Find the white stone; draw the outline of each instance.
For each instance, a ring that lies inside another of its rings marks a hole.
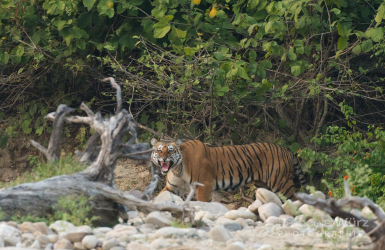
[[[225,206],[219,203],[215,202],[207,202],[195,201],[191,201],[190,200],[189,205],[192,208],[196,208],[201,211],[207,211],[214,215],[223,214],[224,214],[229,211]]]
[[[76,232],[78,228],[71,223],[66,221],[60,220],[58,220],[49,226],[49,228],[53,230],[57,233],[67,232],[68,233],[72,232]]]
[[[77,232],[92,233],[92,230],[90,226],[84,225],[82,226],[78,226],[77,229],[76,233]]]
[[[92,235],[88,235],[83,238],[82,243],[87,249],[91,249],[95,248],[98,242],[98,240],[96,236]]]
[[[73,249],[73,247],[72,243],[68,240],[64,238],[63,238],[59,240],[54,244],[53,250],[54,249]]]
[[[108,232],[112,231],[112,229],[108,227],[99,227],[92,230],[92,231],[95,235],[98,234],[106,234]]]
[[[175,236],[173,235],[179,236],[183,236],[187,234],[188,233],[184,230],[172,227],[164,227],[160,229],[159,228],[156,232],[155,230],[154,238],[164,237],[165,238]]]
[[[261,246],[257,249],[260,250],[273,250],[273,247],[272,246],[268,244],[265,244]]]
[[[20,230],[12,226],[10,226],[4,223],[0,224],[0,236],[11,236],[17,233],[18,234],[22,233],[21,232]]]
[[[156,197],[155,196],[154,203],[172,202],[183,202],[183,199],[180,197],[176,195],[175,195],[168,191],[165,191],[161,193]]]
[[[225,242],[230,239],[233,238],[232,236],[223,225],[217,225],[213,228],[212,228],[208,234],[208,237],[214,241]]]
[[[237,218],[250,219],[254,220],[255,221],[257,220],[257,216],[253,213],[248,210],[232,210],[226,213],[225,214],[225,218],[231,219],[232,220],[236,220]]]
[[[132,242],[134,243],[131,243],[127,244],[126,249],[127,250],[154,250],[155,248],[151,247],[153,246],[147,245],[140,243]]]
[[[171,220],[166,217],[161,213],[157,211],[153,212],[150,212],[152,213],[148,214],[145,220],[145,223],[149,223],[154,225],[159,228],[163,227],[170,226],[171,222]]]
[[[271,202],[274,203],[280,207],[282,206],[282,203],[279,197],[273,192],[263,188],[258,188],[256,192],[256,199],[259,200],[264,204],[271,203]]]
[[[281,207],[274,203],[266,203],[268,204],[264,204],[258,208],[258,212],[260,217],[262,221],[265,221],[268,217],[273,216],[279,217],[282,213],[283,215],[283,211]]]
[[[226,248],[224,249],[227,250],[245,250],[246,248],[245,244],[243,242],[237,241],[229,244],[228,244]]]
[[[50,242],[49,236],[48,238],[46,235],[39,235],[36,237],[36,241],[37,240],[43,245],[49,244]]]
[[[272,216],[268,217],[265,221],[265,223],[270,223],[275,225],[276,224],[283,224],[280,218],[275,216]]]
[[[282,208],[285,213],[286,214],[294,216],[298,215],[301,213],[298,211],[298,207],[290,200],[287,200],[282,206]]]
[[[300,211],[302,214],[312,218],[323,223],[333,223],[334,221],[329,215],[322,211],[315,208],[314,207],[307,204],[303,204],[299,209],[299,213]]]
[[[246,219],[241,218],[237,218],[235,221],[239,223],[241,226],[243,230],[246,226],[248,226],[248,225],[245,220]],[[253,221],[252,219],[251,221]]]
[[[164,239],[156,239],[150,243],[151,246],[156,249],[159,249],[168,247],[172,245],[171,243]]]
[[[35,240],[31,246],[30,247],[30,248],[35,249],[40,249],[41,247],[41,245],[39,241],[37,240]]]
[[[229,219],[228,219],[224,217],[217,218],[216,225],[223,225],[227,230],[232,231],[238,231],[242,229],[241,224],[236,221]]]
[[[320,199],[321,199],[325,200],[326,198],[324,193],[320,191],[315,191],[315,192],[310,195],[312,195]]]
[[[362,216],[368,219],[373,220],[371,219],[376,219],[376,216],[375,215],[369,207],[366,206],[362,209],[361,214]]]
[[[10,236],[3,236],[3,241],[4,239],[5,246],[15,246],[19,243],[21,243],[21,239],[20,237]]]
[[[117,239],[113,238],[108,240],[103,241],[102,245],[102,249],[105,250],[109,250],[115,246],[118,246],[119,245],[119,241],[118,243]]]
[[[258,213],[258,209],[263,203],[259,200],[255,200],[252,204],[248,206],[249,211],[256,214]]]
[[[214,215],[207,211],[197,211],[199,212],[195,213],[194,220],[196,221],[206,219],[210,219],[208,220],[214,221],[216,219]]]

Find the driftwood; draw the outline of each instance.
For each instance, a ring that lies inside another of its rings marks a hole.
[[[107,225],[115,223],[118,218],[118,212],[124,212],[119,216],[126,218],[126,209],[142,211],[146,213],[157,210],[162,211],[169,211],[176,216],[181,216],[189,209],[170,203],[153,203],[149,201],[160,177],[153,169],[153,179],[140,198],[136,198],[127,192],[123,192],[115,188],[114,173],[116,163],[119,158],[128,158],[138,160],[148,160],[152,150],[148,148],[148,143],[133,143],[137,141],[136,123],[128,112],[122,108],[121,91],[120,87],[113,78],[107,78],[102,81],[109,81],[116,90],[117,107],[115,114],[107,118],[102,118],[100,113],[95,113],[82,102],[80,109],[86,112],[87,116],[65,116],[75,110],[63,104],[59,105],[56,111],[44,117],[53,121],[53,127],[48,148],[44,148],[40,143],[31,140],[31,143],[45,155],[48,161],[54,161],[59,159],[60,151],[61,131],[65,122],[70,123],[79,123],[88,124],[95,132],[90,138],[83,152],[76,152],[80,162],[89,166],[83,171],[75,174],[58,176],[34,183],[23,184],[0,191],[0,208],[9,216],[16,214],[22,215],[33,214],[40,217],[52,213],[52,208],[61,196],[78,195],[84,195],[92,197],[93,209],[92,214],[100,218],[95,225]],[[128,133],[132,135],[131,139],[126,142],[122,141],[123,136]]]
[[[307,204],[312,206],[325,212],[333,217],[339,217],[345,220],[351,224],[364,230],[375,245],[375,250],[381,250],[385,249],[385,228],[384,224],[385,220],[385,214],[383,210],[371,200],[367,198],[352,196],[348,184],[346,180],[344,180],[344,185],[346,197],[339,200],[332,198],[326,200],[318,198],[314,196],[303,193],[295,194],[296,198]],[[347,211],[346,208],[355,209],[361,209],[368,206],[376,216],[378,221],[374,220],[370,220],[362,216],[354,211],[353,213]]]

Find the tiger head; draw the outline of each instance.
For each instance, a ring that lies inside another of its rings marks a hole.
[[[171,142],[159,141],[154,138],[151,141],[154,150],[151,155],[151,162],[156,166],[160,167],[161,169],[162,174],[164,175],[168,173],[170,169],[182,163],[182,155],[180,151],[180,146],[182,142],[179,138],[176,142]]]

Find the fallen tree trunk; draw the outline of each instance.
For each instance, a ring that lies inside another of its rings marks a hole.
[[[117,106],[115,115],[104,119],[99,112],[95,114],[83,103],[79,108],[86,112],[87,116],[65,116],[75,110],[61,103],[55,113],[51,113],[45,117],[53,121],[53,128],[49,144],[47,149],[32,139],[31,143],[45,155],[48,161],[54,161],[59,159],[60,149],[61,131],[65,122],[74,123],[84,123],[89,125],[95,132],[90,138],[83,152],[77,152],[80,162],[89,165],[84,171],[70,175],[57,176],[34,183],[23,184],[0,191],[0,207],[9,217],[15,214],[22,215],[31,214],[42,217],[53,212],[53,208],[62,196],[75,196],[84,195],[92,198],[92,215],[100,218],[94,225],[106,225],[113,224],[117,221],[119,212],[123,212],[120,217],[126,217],[125,209],[119,209],[119,203],[129,209],[141,211],[146,213],[157,210],[171,212],[177,216],[183,215],[187,210],[183,207],[172,204],[152,203],[148,201],[152,194],[159,179],[158,174],[153,174],[153,179],[151,183],[146,189],[141,199],[136,198],[128,193],[116,189],[114,181],[114,169],[119,158],[128,158],[138,160],[147,160],[153,150],[148,150],[148,143],[133,143],[137,140],[136,123],[128,112],[122,108],[121,91],[120,87],[113,78],[107,78],[103,81],[110,81],[112,86],[116,89]],[[123,143],[122,139],[127,132],[133,135],[129,141]]]
[[[385,214],[383,210],[371,200],[367,198],[352,196],[348,184],[346,180],[344,180],[344,185],[346,197],[339,200],[332,198],[326,200],[318,198],[314,196],[303,193],[295,194],[296,198],[305,203],[325,212],[334,217],[339,217],[345,220],[351,224],[364,230],[371,239],[374,244],[375,242],[375,250],[381,250],[385,249],[385,228],[384,224],[385,220]],[[378,221],[368,219],[362,216],[356,211],[356,213],[348,212],[345,208],[356,209],[361,209],[368,206],[376,216]]]

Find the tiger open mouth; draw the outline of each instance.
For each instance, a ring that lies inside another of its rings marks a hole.
[[[162,174],[166,174],[173,165],[173,161],[159,161],[159,165],[161,166],[161,170]]]

